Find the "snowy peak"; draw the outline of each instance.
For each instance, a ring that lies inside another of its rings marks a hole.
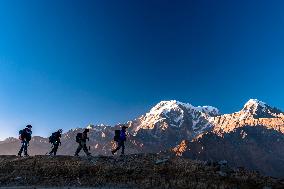
[[[268,105],[266,103],[257,99],[252,99],[248,100],[248,102],[244,105],[247,106],[255,106],[253,105],[258,106],[265,107]]]
[[[172,133],[177,131],[180,132],[176,135],[184,135],[188,133],[187,135],[192,137],[203,132],[211,127],[212,125],[209,121],[211,117],[219,116],[219,111],[217,108],[210,106],[198,106],[196,107],[188,103],[184,103],[174,100],[169,101],[162,101],[153,107],[149,112],[142,116],[138,119],[130,123],[132,130],[135,135],[140,132],[149,132],[151,136],[154,136],[158,138],[162,136],[165,130],[169,130],[171,134]]]
[[[154,121],[154,124],[158,122],[166,119],[170,121],[170,125],[172,126],[176,126],[180,127],[184,122],[186,117],[190,116],[193,120],[197,121],[198,117],[202,116],[204,117],[208,117],[215,116],[219,115],[219,111],[217,108],[210,106],[200,106],[196,107],[188,103],[183,103],[175,100],[171,100],[169,101],[162,101],[152,108],[149,113],[147,113],[145,117],[145,121],[146,123],[150,123]]]
[[[274,108],[270,106],[266,103],[256,99],[250,99],[244,106],[242,110],[240,111],[243,115],[244,117],[263,118],[273,118],[278,117],[278,115],[282,113],[279,109]]]
[[[172,100],[170,101],[162,101],[152,108],[149,113],[146,114],[149,115],[165,115],[172,110],[177,111],[179,111],[180,107],[179,106],[179,102],[175,101],[176,100]]]
[[[278,109],[273,107],[262,101],[255,99],[250,99],[244,106],[240,111],[230,114],[226,114],[212,118],[211,122],[214,126],[214,132],[219,133],[227,133],[231,132],[240,127],[249,126],[258,126],[260,125],[270,129],[273,129],[284,133],[284,115],[282,111]]]
[[[251,99],[246,103],[245,104],[243,110],[246,111],[252,111],[250,110],[256,111],[258,109],[264,109],[268,107],[268,105],[266,103],[256,99]]]
[[[167,115],[169,112],[174,111],[181,111],[181,109],[185,109],[193,111],[201,112],[207,114],[211,116],[215,116],[219,115],[219,111],[217,108],[210,106],[202,106],[195,107],[192,105],[188,103],[183,103],[175,100],[171,100],[169,101],[162,101],[152,108],[149,113],[146,114],[149,115]]]

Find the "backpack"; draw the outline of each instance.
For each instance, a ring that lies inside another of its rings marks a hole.
[[[23,137],[24,131],[25,130],[20,130],[19,133],[19,140],[23,140],[24,136]]]
[[[120,130],[115,130],[115,132],[114,141],[118,142],[120,138]]]
[[[79,143],[82,139],[82,133],[77,133],[76,138],[76,142]]]
[[[49,138],[49,143],[54,143],[56,139],[55,137],[56,133],[52,133],[52,134]]]

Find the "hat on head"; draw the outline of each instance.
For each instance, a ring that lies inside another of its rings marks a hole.
[[[31,125],[27,125],[26,128],[32,128],[32,126]]]
[[[89,132],[89,129],[85,129],[84,132]]]
[[[61,129],[59,129],[58,132],[61,133],[64,131]]]

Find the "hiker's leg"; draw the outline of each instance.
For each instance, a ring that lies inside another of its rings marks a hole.
[[[117,144],[116,150],[115,148],[113,151],[113,153],[116,153],[121,147],[121,142],[120,140]]]
[[[75,153],[75,155],[78,155],[80,152],[82,148],[81,142],[80,142],[78,147]]]
[[[55,143],[57,144],[54,144],[54,146],[53,150],[54,156],[56,156],[59,144]]]
[[[86,154],[86,155],[90,155],[90,154],[87,147],[86,143],[84,143],[83,148],[83,149]]]
[[[54,152],[54,146],[51,151],[49,153],[51,156]]]
[[[53,143],[52,149],[49,153],[51,156],[54,152],[54,145]]]
[[[86,154],[88,153],[88,149],[86,145],[87,144],[84,144],[83,149]]]
[[[21,147],[18,153],[18,155],[21,155],[24,149],[24,141],[21,142]]]
[[[28,151],[27,147],[28,149],[28,142],[26,141],[24,141],[24,155],[26,155],[27,157],[28,153],[26,152]]]
[[[125,145],[123,140],[121,143],[121,145],[122,149],[121,154],[124,155]]]

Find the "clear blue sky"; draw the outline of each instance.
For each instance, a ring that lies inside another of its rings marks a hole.
[[[152,106],[162,100],[174,99],[198,105],[213,105],[225,113],[236,111],[250,98],[258,98],[284,110],[284,92],[283,88],[284,78],[284,1],[278,0],[271,1],[247,0],[234,1],[222,0],[151,1],[139,0],[120,1],[114,0],[96,1],[54,0],[18,0],[1,0],[0,5],[0,125],[1,131],[0,138],[17,135],[19,129],[29,123],[34,124],[34,133],[38,135],[47,135],[53,130],[59,128],[67,129],[84,126],[90,123],[103,123],[112,124],[132,119],[146,112]]]

